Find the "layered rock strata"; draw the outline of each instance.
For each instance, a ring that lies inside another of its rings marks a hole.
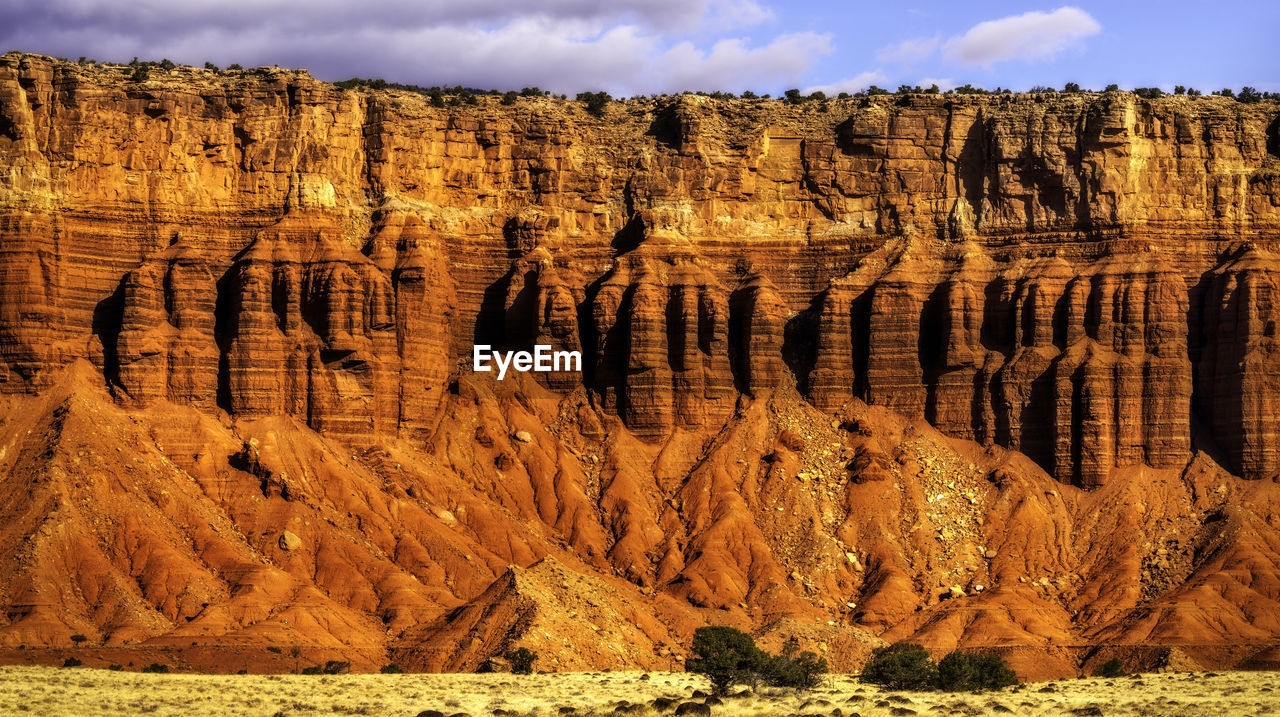
[[[6,171],[0,197],[0,386],[7,392],[39,392],[70,360],[89,358],[124,402],[174,401],[243,418],[291,414],[324,433],[363,442],[375,435],[427,436],[454,368],[478,341],[513,350],[540,344],[584,353],[584,371],[539,374],[538,381],[563,394],[585,386],[598,407],[647,440],[724,421],[740,396],[758,397],[789,381],[826,411],[855,398],[926,419],[950,435],[1022,450],[1061,481],[1096,487],[1118,466],[1179,466],[1199,439],[1250,478],[1277,471],[1270,406],[1269,259],[1280,229],[1276,106],[1216,98],[1143,100],[1125,93],[1019,96],[907,96],[803,104],[687,97],[615,103],[598,119],[573,104],[540,98],[438,110],[411,93],[343,91],[300,72],[157,71],[141,84],[120,70],[10,54],[0,61],[0,160]]]

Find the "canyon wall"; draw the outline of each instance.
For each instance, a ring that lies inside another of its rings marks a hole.
[[[121,403],[140,406],[162,399],[240,418],[292,415],[323,434],[365,444],[378,435],[425,440],[472,343],[584,351],[584,371],[539,375],[544,385],[563,394],[585,387],[593,403],[646,441],[723,424],[739,401],[792,381],[816,407],[833,412],[853,398],[925,419],[948,435],[1021,450],[1061,482],[1100,486],[1118,466],[1179,467],[1204,448],[1244,478],[1280,473],[1280,364],[1275,333],[1280,234],[1280,114],[1273,102],[1246,105],[1221,97],[1141,99],[1126,93],[883,97],[788,104],[694,96],[614,102],[597,118],[574,103],[538,97],[438,109],[410,93],[342,90],[297,71],[212,72],[181,68],[132,83],[122,70],[9,54],[0,68],[0,392],[39,393],[66,364],[87,358]]]

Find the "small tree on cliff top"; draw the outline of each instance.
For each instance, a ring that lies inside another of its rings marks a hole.
[[[584,103],[588,112],[593,115],[598,116],[603,115],[605,109],[612,98],[610,94],[601,90],[600,92],[582,92],[577,94],[576,99]]]

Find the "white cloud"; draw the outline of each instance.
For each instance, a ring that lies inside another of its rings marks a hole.
[[[767,35],[755,42],[727,35],[732,28],[761,24],[773,14],[756,0],[537,0],[393,0],[354,4],[346,0],[311,0],[305,12],[298,11],[295,0],[134,0],[121,4],[88,0],[11,0],[0,3],[0,45],[19,50],[114,61],[169,58],[178,62],[306,67],[322,78],[381,77],[390,81],[426,85],[443,84],[502,89],[535,85],[560,92],[603,89],[625,95],[694,89],[775,91],[778,86],[798,84],[817,58],[830,51],[830,35],[804,32]]]
[[[767,45],[752,49],[742,39],[727,39],[716,42],[710,51],[703,51],[686,42],[674,47],[659,58],[652,70],[659,79],[659,90],[674,91],[684,89],[723,90],[737,92],[749,89],[759,90],[781,84],[796,84],[816,56],[830,53],[830,35],[803,32],[778,36]]]
[[[810,94],[816,91],[820,91],[828,95],[836,95],[842,92],[855,92],[865,89],[871,85],[885,85],[888,81],[888,77],[878,69],[870,71],[863,72],[855,76],[847,78],[828,84],[809,87],[802,90],[803,94]]]
[[[1051,12],[1036,11],[979,23],[962,35],[949,39],[943,48],[945,59],[970,65],[985,66],[1008,60],[1032,61],[1048,59],[1077,44],[1085,38],[1099,33],[1102,27],[1088,12],[1072,6],[1063,6]]]
[[[875,56],[878,62],[911,65],[924,61],[934,54],[941,42],[940,35],[929,38],[911,38],[880,49]]]
[[[926,89],[933,85],[937,85],[941,91],[945,92],[959,85],[953,78],[946,78],[924,77],[917,84],[921,87]]]

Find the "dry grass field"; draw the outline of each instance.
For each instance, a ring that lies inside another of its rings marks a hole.
[[[0,714],[7,715],[298,715],[414,715],[433,709],[445,715],[542,715],[671,714],[697,690],[706,690],[705,680],[685,673],[579,673],[524,676],[415,674],[397,675],[283,676],[161,675],[79,668],[1,667],[0,672]],[[1068,680],[1028,684],[995,693],[894,693],[859,684],[853,676],[836,675],[820,688],[804,693],[762,688],[757,694],[730,698],[710,707],[712,715],[859,715],[866,717],[917,715],[1188,715],[1280,715],[1280,673],[1274,672],[1148,674],[1129,678]],[[655,709],[652,702],[668,697],[674,704]]]

